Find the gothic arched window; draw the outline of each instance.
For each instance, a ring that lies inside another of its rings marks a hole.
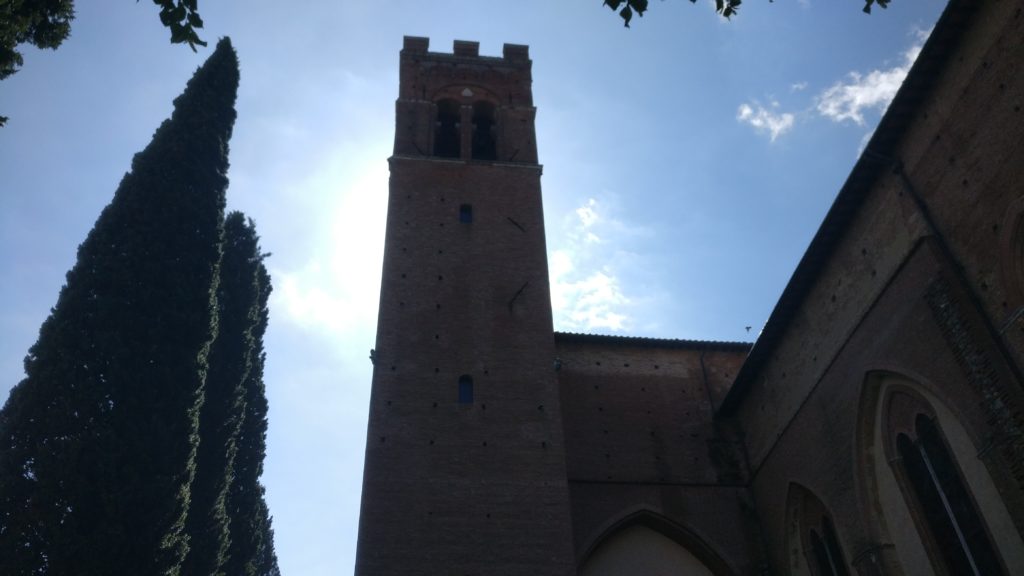
[[[794,549],[794,560],[798,561],[796,554],[802,556],[807,566],[806,570],[794,566],[793,572],[804,574],[808,572],[813,576],[850,576],[831,516],[823,503],[811,492],[797,483],[791,483],[789,490],[788,514],[793,521],[791,526]],[[799,551],[795,548],[798,543]]]
[[[434,156],[453,158],[457,158],[461,156],[460,111],[457,101],[449,99],[444,99],[437,102],[437,116],[434,129],[435,133]]]
[[[473,106],[472,123],[473,127],[472,138],[472,158],[480,160],[495,160],[497,156],[495,130],[496,126],[495,115],[495,107],[492,103],[485,101],[477,101]]]
[[[923,399],[905,392],[896,392],[889,398],[887,424],[889,436],[888,448],[893,469],[933,563],[945,574],[985,576],[1005,574],[981,516],[938,424],[934,413]]]
[[[849,576],[835,530],[829,517],[823,514],[818,520],[818,525],[809,529],[808,538],[814,559],[813,563],[815,576]]]

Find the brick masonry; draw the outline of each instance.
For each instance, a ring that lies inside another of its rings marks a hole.
[[[480,56],[477,43],[456,41],[452,53],[430,52],[427,38],[406,38],[401,58],[386,237],[356,574],[575,574],[607,539],[634,522],[654,527],[688,549],[717,575],[812,573],[800,534],[804,501],[831,517],[847,569],[854,574],[931,574],[935,556],[884,458],[879,417],[888,389],[911,388],[933,406],[1007,572],[1024,574],[1024,415],[1024,187],[1024,86],[1017,71],[1024,60],[1024,0],[952,1],[911,76],[933,81],[921,94],[901,90],[873,142],[891,142],[877,177],[844,185],[842,230],[815,239],[808,254],[827,243],[827,257],[796,272],[805,289],[769,331],[770,352],[752,364],[745,344],[553,333],[528,48],[506,44],[501,57]],[[473,158],[477,102],[493,107],[493,158]],[[445,159],[434,153],[442,101],[455,109],[458,151]],[[459,379],[472,377],[473,400],[459,402]]]

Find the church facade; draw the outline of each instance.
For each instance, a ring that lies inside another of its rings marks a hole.
[[[1024,574],[1024,91],[1024,0],[976,2],[952,0],[801,261],[755,344],[572,334],[553,332],[528,48],[507,44],[501,57],[480,56],[477,43],[456,41],[452,53],[430,52],[427,38],[406,37],[401,56],[384,259],[356,567],[356,575],[575,575],[897,575]]]

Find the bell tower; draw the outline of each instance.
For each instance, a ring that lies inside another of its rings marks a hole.
[[[527,46],[505,44],[502,57],[479,56],[477,42],[455,41],[453,54],[429,52],[427,38],[405,37],[401,57],[394,154],[390,159],[389,203],[364,474],[356,575],[575,575],[562,424],[554,362],[554,342],[531,84],[531,64]]]

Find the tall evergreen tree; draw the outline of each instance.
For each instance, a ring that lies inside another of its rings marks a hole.
[[[245,383],[251,369],[255,345],[254,332],[259,324],[261,307],[259,273],[262,260],[254,227],[240,212],[233,212],[226,218],[224,230],[224,245],[217,299],[218,305],[218,335],[211,348],[203,404],[200,414],[200,441],[198,450],[196,475],[192,485],[190,510],[187,522],[187,531],[190,537],[190,547],[185,566],[184,574],[223,576],[222,567],[226,559],[230,538],[226,501],[228,490],[234,478],[234,462],[237,451],[237,441],[245,409]]]
[[[227,501],[231,538],[227,561],[223,568],[225,573],[232,576],[280,576],[274,547],[271,520],[264,496],[264,488],[260,482],[266,449],[267,414],[268,408],[263,377],[265,358],[263,339],[269,319],[267,304],[271,289],[270,278],[262,261],[258,268],[259,303],[256,324],[253,331],[254,345],[251,368],[244,382],[245,409],[237,444],[237,453],[234,465],[235,478],[229,489]]]
[[[184,527],[195,462],[199,404],[206,374],[208,348],[216,332],[214,311],[228,168],[227,147],[234,121],[239,63],[229,41],[225,38],[175,101],[173,115],[158,128],[150,144],[133,159],[132,166],[81,247],[56,304],[25,360],[26,377],[14,388],[0,415],[0,574],[177,575],[188,547]]]

